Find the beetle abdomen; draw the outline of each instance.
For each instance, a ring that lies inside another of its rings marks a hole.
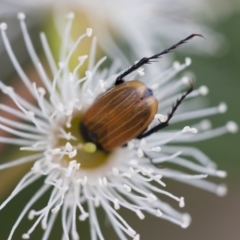
[[[131,139],[136,137],[144,131],[153,119],[158,107],[158,103],[155,97],[151,95],[144,98],[143,97],[147,91],[147,87],[140,81],[130,81],[119,85],[111,89],[104,94],[88,109],[83,118],[82,125],[88,133],[89,136],[93,136],[92,141],[105,150],[108,151],[122,145]]]

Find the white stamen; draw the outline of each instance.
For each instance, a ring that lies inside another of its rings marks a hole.
[[[179,205],[182,209],[185,205],[184,198],[182,197],[181,196],[179,203]]]
[[[85,221],[89,216],[89,214],[85,212],[83,213],[79,216],[79,220],[81,221]]]
[[[161,147],[155,147],[151,148],[152,151],[159,152],[161,151]]]
[[[46,94],[46,90],[44,88],[40,87],[38,89],[39,94],[43,96]]]
[[[68,154],[69,158],[72,158],[76,156],[77,154],[77,149],[74,149],[73,151]]]
[[[185,76],[181,78],[181,82],[186,85],[189,85],[189,81],[190,81],[189,77]]]
[[[227,130],[231,133],[237,133],[238,131],[238,125],[234,122],[233,121],[229,121],[226,126]]]
[[[25,239],[30,239],[30,235],[26,233],[22,235],[22,238]]]
[[[88,37],[91,37],[93,30],[91,28],[87,28],[86,31]]]
[[[140,159],[141,158],[145,155],[144,154],[141,148],[138,148],[137,151],[137,155]]]
[[[24,20],[26,16],[25,15],[24,13],[20,12],[19,12],[17,16],[19,20]]]
[[[113,173],[116,177],[119,173],[119,170],[118,169],[114,167],[112,170]]]
[[[146,217],[145,216],[140,210],[137,210],[136,213],[138,217],[142,220]]]
[[[220,103],[218,107],[219,113],[225,113],[227,110],[227,104],[223,102],[221,103]]]
[[[211,121],[207,120],[203,120],[201,123],[201,126],[202,130],[206,131],[207,130],[211,129],[212,126]]]
[[[94,203],[94,205],[96,208],[100,206],[100,200],[97,198],[95,198]]]
[[[167,128],[142,139],[133,139],[126,143],[128,148],[118,148],[107,155],[107,161],[103,161],[102,166],[89,169],[83,169],[78,162],[85,144],[78,141],[79,130],[75,131],[74,122],[76,115],[81,119],[84,113],[98,97],[112,86],[119,73],[121,64],[116,64],[109,69],[99,69],[106,57],[101,58],[96,64],[95,58],[97,46],[96,36],[93,39],[87,69],[84,76],[81,67],[88,57],[87,55],[78,57],[78,64],[74,67],[70,66],[70,61],[81,40],[92,35],[92,29],[88,28],[75,42],[71,38],[71,30],[74,14],[69,12],[66,16],[67,21],[65,31],[60,33],[63,37],[60,52],[60,63],[56,64],[45,35],[41,33],[41,39],[43,47],[52,75],[48,76],[34,48],[25,24],[25,13],[19,13],[18,17],[26,46],[33,63],[42,82],[37,84],[32,83],[21,67],[13,52],[5,31],[7,27],[6,23],[0,23],[1,35],[8,54],[18,74],[35,100],[37,104],[32,104],[15,92],[13,88],[0,82],[0,89],[11,98],[18,108],[18,110],[0,103],[0,109],[12,115],[17,120],[10,120],[6,117],[0,117],[0,129],[15,136],[13,137],[0,137],[0,143],[17,144],[21,149],[29,152],[28,157],[19,158],[14,161],[1,164],[0,170],[32,161],[33,166],[30,172],[24,176],[10,196],[1,204],[0,210],[21,191],[41,177],[45,177],[43,186],[26,205],[13,227],[8,239],[12,239],[15,230],[27,212],[30,220],[37,219],[28,232],[22,235],[22,239],[29,239],[31,234],[39,223],[45,231],[43,240],[48,239],[55,220],[59,213],[62,217],[63,239],[80,239],[77,230],[77,215],[80,211],[79,221],[84,221],[89,218],[92,240],[104,239],[100,227],[95,207],[101,206],[106,212],[119,238],[124,240],[128,238],[139,240],[140,236],[128,224],[118,211],[122,207],[134,211],[141,220],[145,218],[144,212],[152,214],[177,224],[185,228],[189,226],[191,219],[189,215],[180,213],[157,198],[159,193],[178,201],[180,207],[185,207],[184,197],[178,197],[163,189],[167,185],[160,179],[168,178],[199,187],[222,196],[226,194],[227,190],[226,186],[213,183],[204,178],[208,176],[226,177],[227,173],[222,170],[217,170],[217,166],[202,152],[194,148],[177,146],[176,143],[197,141],[224,134],[228,132],[235,133],[238,129],[236,122],[229,122],[224,126],[217,129],[212,129],[209,120],[196,123],[191,127],[187,126],[181,130],[172,130]],[[175,75],[191,64],[191,58],[186,58],[184,63],[175,62],[172,67],[153,78],[145,77],[150,80],[149,87],[154,90],[154,95],[159,102],[163,114],[174,103],[182,90],[187,88],[184,84],[189,85],[190,76],[179,77]],[[191,99],[208,94],[207,86],[202,86],[190,94],[175,114],[171,120],[171,124],[185,120],[195,119],[226,112],[227,108],[226,103],[220,103],[218,107],[205,108],[198,110],[191,103]],[[45,207],[37,211],[31,210],[33,205],[47,190],[51,193]],[[168,116],[157,113],[148,129],[168,120]],[[164,169],[153,166],[152,163],[170,162],[171,166]],[[141,67],[128,76],[130,80],[137,74],[144,75],[144,68]],[[179,166],[180,170],[171,169],[172,164]],[[115,46],[113,42],[109,41],[109,47]],[[83,208],[87,203],[89,213]],[[197,133],[197,128],[200,134],[194,135],[191,133]],[[188,111],[188,105],[193,111]],[[114,54],[114,47],[110,52]],[[73,161],[66,161],[69,157]],[[185,168],[186,173],[180,171]],[[146,159],[151,157],[152,162]],[[167,145],[171,141],[172,145]]]
[[[200,94],[203,96],[207,95],[209,92],[209,90],[207,86],[201,86],[199,89]]]
[[[90,79],[92,78],[92,74],[91,71],[86,71],[85,73],[87,78]]]
[[[138,234],[135,236],[134,236],[133,240],[140,240],[140,235]]]
[[[103,182],[101,178],[99,178],[98,181],[100,187],[103,187]]]
[[[187,126],[183,128],[182,131],[184,133],[190,132],[190,128],[191,127]]]
[[[135,159],[131,159],[129,162],[130,164],[134,166],[138,165],[138,161]]]
[[[191,218],[189,214],[183,214],[182,217],[182,222],[183,220],[181,227],[185,229],[186,228],[190,225],[191,221]]]
[[[137,72],[139,76],[144,76],[145,72],[144,74],[144,68],[140,67],[142,68],[138,68]]]
[[[148,195],[148,199],[147,197],[149,203],[152,203],[156,201],[157,199],[156,195],[155,197],[152,193]]]
[[[114,201],[114,207],[117,211],[118,209],[119,211],[120,207],[118,199],[115,198]]]
[[[73,20],[75,16],[74,12],[70,12],[66,14],[66,19],[69,20]]]
[[[55,214],[56,213],[60,210],[60,207],[58,206],[54,208],[50,211]]]
[[[178,61],[175,61],[173,64],[173,68],[176,70],[180,69],[181,65]]]
[[[157,217],[161,217],[163,215],[161,211],[158,209],[157,208],[156,215]]]
[[[65,146],[65,149],[70,152],[74,149],[73,148],[70,142],[67,142]]]
[[[226,186],[222,184],[222,185],[217,186],[216,193],[218,196],[222,197],[226,195],[227,193],[227,187]]]
[[[217,172],[216,170],[216,175],[221,178],[225,178],[227,176],[227,172],[226,171],[222,171],[218,170]]]
[[[185,64],[188,66],[190,66],[192,62],[191,58],[187,57],[186,59],[185,57]]]
[[[131,187],[126,184],[123,185],[125,189],[127,192],[131,192]]]
[[[87,177],[88,176],[84,176],[83,180],[82,181],[82,185],[85,186],[86,185],[88,180]]]
[[[155,117],[155,119],[159,120],[161,122],[166,122],[168,118],[168,116],[160,114],[156,114]]]
[[[5,23],[1,23],[0,25],[0,29],[4,31],[7,29],[7,24]]]

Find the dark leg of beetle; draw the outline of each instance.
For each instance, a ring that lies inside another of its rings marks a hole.
[[[115,85],[116,85],[120,84],[124,82],[124,80],[123,78],[132,72],[136,70],[142,66],[149,63],[153,62],[153,60],[158,58],[162,55],[169,53],[170,51],[175,49],[181,45],[185,43],[192,38],[196,36],[203,37],[201,34],[191,34],[191,35],[175,44],[169,48],[165,50],[150,57],[145,57],[143,58],[135,64],[121,74],[116,78]]]
[[[151,129],[143,133],[137,137],[137,139],[141,139],[150,135],[168,126],[169,124],[169,122],[173,116],[175,112],[182,102],[186,97],[189,93],[191,93],[194,87],[193,82],[190,82],[190,86],[187,92],[182,95],[173,106],[169,114],[168,115],[167,120],[164,122],[162,122]]]
[[[153,165],[157,168],[159,168],[163,169],[164,167],[161,166],[156,163],[154,163],[152,158],[149,156],[143,151],[144,157],[148,159],[152,165]]]

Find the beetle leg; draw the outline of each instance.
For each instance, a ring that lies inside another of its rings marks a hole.
[[[115,86],[124,82],[124,77],[136,70],[142,66],[146,64],[152,63],[154,59],[157,59],[162,55],[169,53],[170,51],[175,49],[181,45],[185,43],[192,38],[196,36],[203,37],[201,34],[191,34],[186,38],[180,41],[169,48],[165,49],[165,50],[150,57],[145,57],[143,58],[126,70],[116,78],[115,85]]]
[[[137,139],[141,139],[150,135],[168,126],[169,124],[169,122],[173,116],[175,112],[182,102],[186,97],[187,95],[191,93],[194,88],[194,86],[193,82],[190,82],[190,86],[188,90],[179,98],[173,106],[167,117],[167,120],[164,122],[162,122],[151,129],[145,132],[144,132],[137,137]]]
[[[158,164],[153,162],[153,159],[149,156],[143,151],[143,153],[144,157],[148,159],[152,165],[156,167],[157,168],[164,169],[165,167],[158,165]]]

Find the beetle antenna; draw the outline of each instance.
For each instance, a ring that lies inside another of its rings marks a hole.
[[[152,63],[154,59],[158,59],[161,56],[166,54],[170,52],[194,37],[196,37],[196,36],[204,38],[203,35],[199,34],[191,34],[186,38],[180,41],[169,48],[165,49],[165,50],[150,57],[145,57],[140,60],[135,64],[129,68],[121,74],[116,78],[115,85],[116,85],[120,84],[124,82],[124,80],[123,78],[132,72],[136,70],[142,66],[146,64]]]
[[[194,84],[193,81],[190,81],[189,84],[190,84],[189,88],[176,102],[172,107],[171,111],[168,113],[167,120],[164,122],[162,122],[151,129],[143,133],[137,137],[137,139],[141,139],[150,135],[168,126],[169,124],[169,122],[173,116],[175,112],[178,108],[182,102],[187,96],[187,95],[191,93],[194,88]]]

